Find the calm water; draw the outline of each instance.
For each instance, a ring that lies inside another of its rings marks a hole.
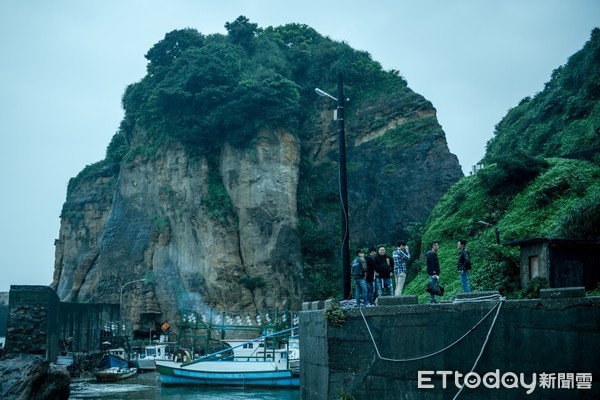
[[[72,380],[70,399],[89,399],[134,400],[134,399],[153,400],[159,399],[176,400],[200,399],[205,400],[273,400],[277,399],[288,400],[299,400],[299,390],[273,389],[274,390],[227,388],[179,387],[161,386],[158,373],[153,372],[138,374],[133,378],[113,383],[97,383],[95,378]]]

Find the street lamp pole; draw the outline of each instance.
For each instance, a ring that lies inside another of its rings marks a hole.
[[[494,226],[494,225],[484,221],[479,220],[478,223],[486,225],[495,228],[495,239],[497,244],[500,244],[500,235],[499,228]]]
[[[127,285],[138,282],[145,282],[146,280],[144,277],[143,279],[139,279],[127,282],[124,284],[122,286],[120,290],[119,310],[119,317],[121,320],[122,316],[122,306],[123,290]]]
[[[350,299],[351,292],[350,271],[349,229],[348,204],[346,157],[345,133],[344,120],[344,103],[343,80],[343,73],[339,72],[337,76],[337,98],[317,88],[315,90],[318,95],[330,98],[337,101],[337,118],[339,165],[339,185],[341,205],[341,225],[342,245],[341,249],[342,269],[342,290],[344,299]]]

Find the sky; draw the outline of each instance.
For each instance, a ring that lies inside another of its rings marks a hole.
[[[0,205],[4,226],[0,231],[0,292],[8,291],[11,285],[47,285],[51,283],[54,269],[54,241],[59,235],[61,208],[66,199],[67,183],[86,166],[104,159],[106,149],[122,118],[121,98],[126,86],[142,79],[146,71],[145,53],[173,29],[194,28],[203,34],[226,33],[224,25],[242,15],[262,28],[293,23],[305,24],[336,41],[344,41],[357,50],[366,51],[387,70],[396,69],[404,76],[410,88],[432,102],[447,139],[450,151],[457,156],[465,174],[483,157],[487,141],[492,138],[495,126],[512,106],[542,90],[553,70],[562,65],[589,40],[592,29],[600,26],[600,0],[354,0],[339,1],[225,0],[145,0],[0,0],[0,170],[2,186]]]

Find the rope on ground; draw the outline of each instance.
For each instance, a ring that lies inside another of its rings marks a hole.
[[[498,294],[489,294],[491,295],[477,296],[479,297],[469,298],[455,298],[453,302],[455,304],[465,303],[480,302],[495,300],[497,301],[501,299],[503,300],[505,299]]]
[[[473,368],[474,369],[484,349],[492,330],[500,310],[501,304],[506,298],[496,294],[495,295],[485,296],[478,298],[464,299],[466,300],[460,302],[471,302],[488,301],[496,299],[497,301],[489,312],[467,332],[465,334],[449,345],[436,352],[426,355],[412,358],[402,359],[395,359],[384,357],[381,354],[378,348],[371,330],[361,307],[360,311],[361,315],[364,321],[377,354],[378,358],[382,360],[394,362],[407,362],[420,360],[432,357],[445,351],[456,345],[467,336],[475,329],[497,308],[496,315],[491,325],[479,356],[477,359]]]

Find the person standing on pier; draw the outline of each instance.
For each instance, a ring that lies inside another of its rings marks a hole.
[[[397,248],[393,251],[392,255],[394,263],[394,274],[396,281],[395,291],[394,296],[401,296],[404,284],[406,279],[407,267],[407,261],[410,260],[410,255],[409,248],[404,241],[397,241]]]
[[[431,247],[427,254],[427,272],[429,276],[429,280],[431,284],[437,286],[439,278],[440,272],[440,267],[437,253],[439,248],[439,241],[435,241],[431,243]],[[430,292],[430,303],[437,304],[437,302],[434,294]]]
[[[471,263],[469,255],[466,246],[467,241],[463,239],[457,241],[457,246],[459,251],[457,268],[459,276],[463,289],[463,291],[467,293],[471,291],[468,282],[468,275],[471,268]]]
[[[374,304],[374,296],[375,290],[374,286],[375,272],[375,262],[374,258],[377,252],[376,247],[371,247],[367,250],[369,251],[369,255],[365,257],[367,265],[366,279],[367,291],[367,299],[369,304],[372,305]]]
[[[362,301],[362,305],[366,307],[369,303],[367,297],[367,286],[365,276],[367,270],[367,266],[363,250],[357,250],[355,259],[351,262],[351,274],[354,279],[355,283],[355,287],[356,307],[361,307],[361,299]]]
[[[393,271],[394,263],[393,259],[386,254],[386,250],[384,246],[380,246],[378,250],[378,254],[374,258],[376,266],[375,270],[379,276],[376,280],[376,285],[378,297],[385,296],[392,296],[392,280],[391,275]]]

